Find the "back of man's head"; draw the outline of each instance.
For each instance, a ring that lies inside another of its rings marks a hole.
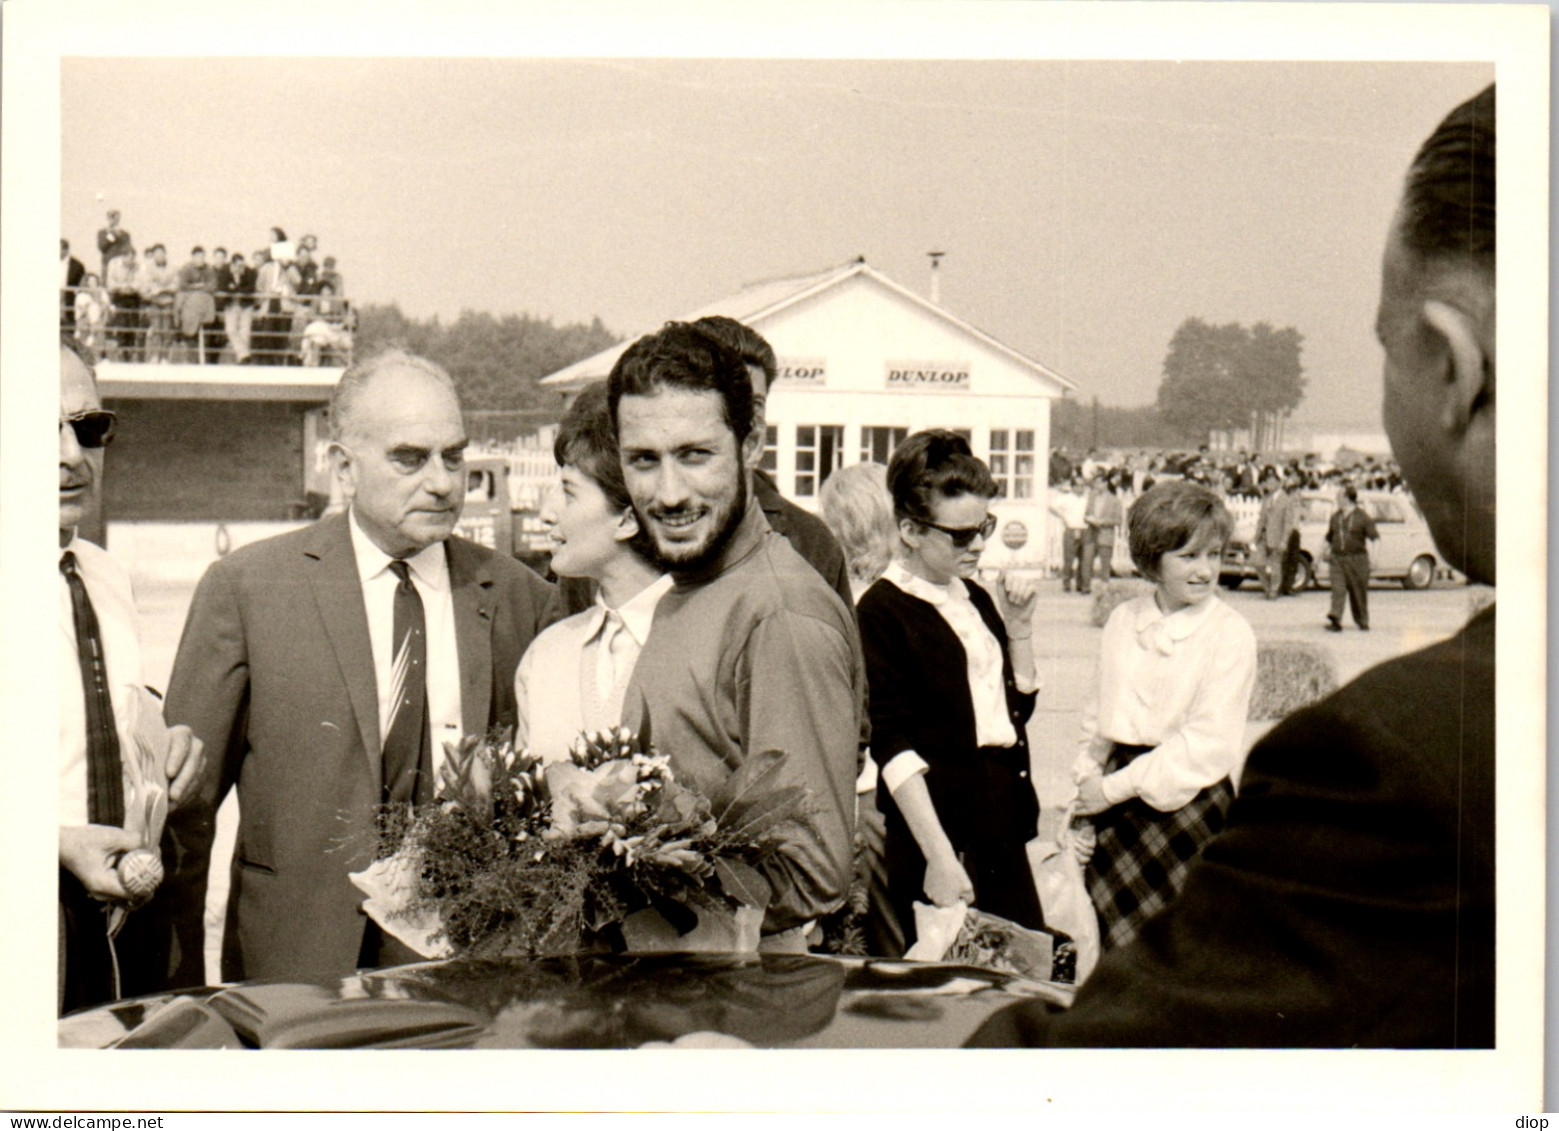
[[[716,392],[721,398],[724,418],[739,443],[747,437],[753,426],[753,392],[749,376],[740,355],[713,336],[687,323],[669,322],[658,332],[639,338],[620,356],[608,379],[609,408],[615,428],[621,399],[625,396],[652,396],[665,389],[694,392]]]
[[[1495,89],[1492,85],[1451,112],[1423,144],[1408,171],[1397,229],[1402,245],[1426,263],[1440,261],[1471,262],[1487,270],[1492,278],[1495,262]]]
[[[771,390],[777,374],[777,360],[773,349],[763,337],[750,327],[723,314],[701,317],[692,323],[694,327],[710,335],[738,353],[745,365],[757,367],[763,372],[765,381],[764,395]]]

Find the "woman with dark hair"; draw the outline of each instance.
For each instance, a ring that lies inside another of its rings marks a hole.
[[[1030,775],[1025,729],[1037,693],[1031,637],[1036,591],[1032,583],[1008,577],[995,587],[995,599],[973,580],[984,545],[996,527],[988,505],[998,490],[988,470],[957,433],[933,429],[910,436],[891,456],[887,476],[898,536],[894,562],[859,601],[858,616],[867,664],[872,726],[871,754],[882,774],[877,803],[885,818],[889,896],[909,944],[916,940],[913,904],[917,899],[946,907],[961,901],[1028,927],[1044,926],[1024,843],[1035,837],[1038,807]]]
[[[1096,693],[1083,709],[1082,749],[1073,768],[1078,791],[1075,813],[1092,816],[1097,843],[1086,875],[1106,948],[1122,945],[1182,887],[1189,863],[1224,824],[1243,762],[1245,722],[1256,673],[1256,641],[1248,622],[1217,598],[1222,549],[1234,525],[1231,515],[1213,490],[1185,481],[1166,481],[1145,492],[1131,507],[1127,524],[1132,561],[1156,590],[1116,607],[1104,628]]]

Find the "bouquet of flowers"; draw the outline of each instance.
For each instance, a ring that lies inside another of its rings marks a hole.
[[[1009,972],[1036,979],[1070,985],[1077,981],[1076,947],[1070,937],[1060,932],[1027,928],[961,903],[940,907],[918,902],[913,905],[916,922],[917,941],[904,955],[910,960],[954,962]]]
[[[592,949],[756,949],[758,927],[771,894],[760,868],[799,817],[806,791],[783,783],[784,752],[770,751],[751,759],[716,792],[707,795],[676,778],[666,757],[643,736],[620,728],[578,738],[568,760],[548,763],[513,744],[512,728],[447,745],[436,799],[418,807],[384,807],[376,861],[351,879],[369,897],[363,907],[387,931],[426,957],[560,954]]]

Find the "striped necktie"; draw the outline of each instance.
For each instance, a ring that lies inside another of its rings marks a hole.
[[[399,580],[395,590],[393,620],[392,708],[383,748],[383,794],[386,801],[424,803],[432,799],[432,765],[426,690],[426,631],[422,601],[412,581],[406,561],[396,559],[389,564]]]
[[[73,552],[66,551],[60,559],[60,567],[70,591],[82,685],[85,699],[88,776],[88,820],[94,824],[122,826],[124,822],[124,803],[121,758],[99,625]]]

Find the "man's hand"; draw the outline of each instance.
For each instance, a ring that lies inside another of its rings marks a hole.
[[[169,745],[166,769],[169,780],[169,808],[174,808],[191,795],[202,779],[206,769],[206,761],[202,742],[186,724],[169,727]]]
[[[965,870],[953,854],[935,854],[927,863],[924,884],[925,895],[938,907],[947,907],[959,902],[972,905],[974,897],[972,884]]]
[[[71,872],[83,885],[92,897],[101,900],[128,900],[129,896],[115,870],[118,857],[124,852],[140,847],[139,837],[119,827],[90,824],[82,826],[60,826],[59,831],[59,863]]]
[[[1078,796],[1074,806],[1075,813],[1080,816],[1087,816],[1099,813],[1111,807],[1113,803],[1106,799],[1102,788],[1103,774],[1096,774],[1086,777],[1077,783]]]

